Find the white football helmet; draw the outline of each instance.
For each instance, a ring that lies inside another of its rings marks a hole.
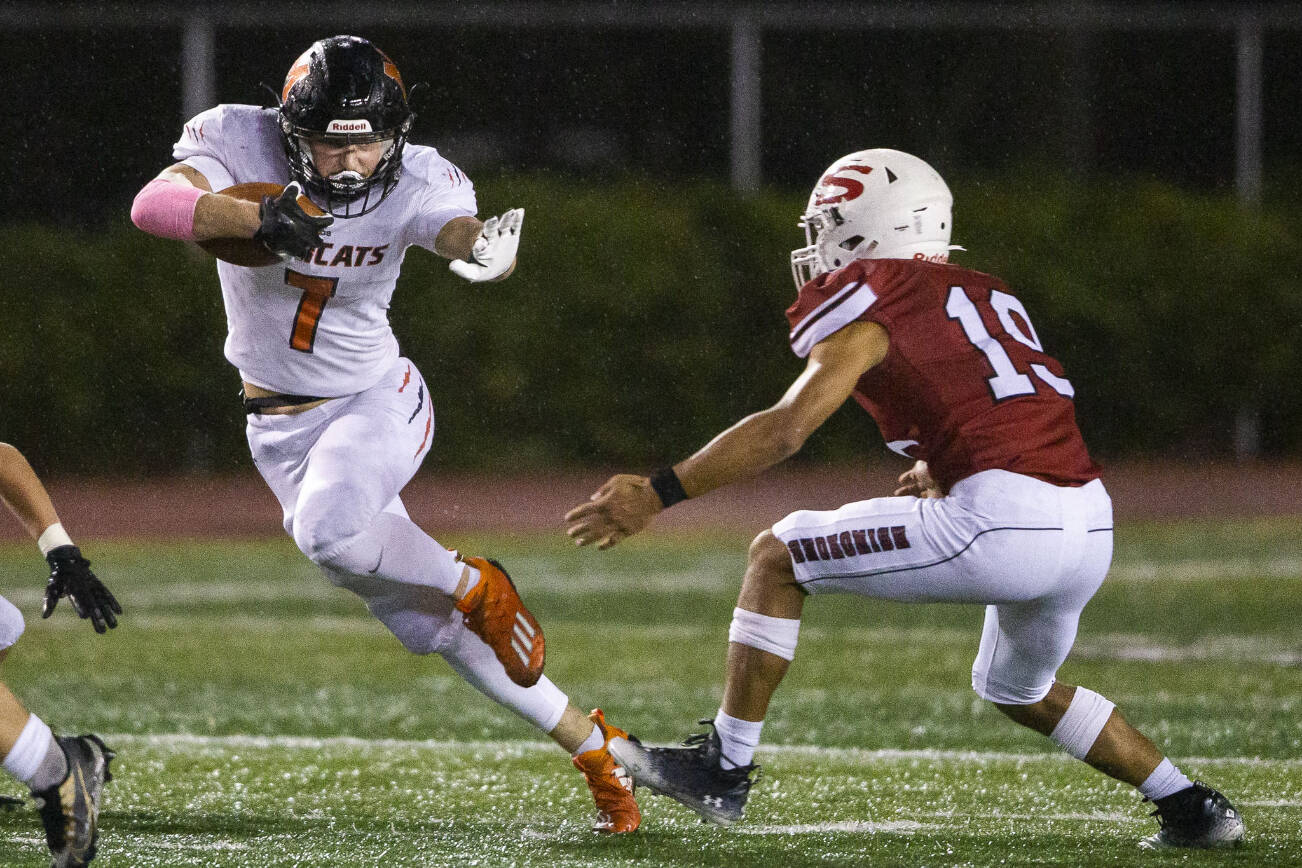
[[[842,267],[858,258],[902,258],[946,262],[950,250],[963,248],[950,246],[952,195],[941,176],[923,160],[898,150],[879,148],[855,152],[837,160],[826,170],[814,188],[799,225],[805,229],[808,245],[791,252],[792,274],[798,288],[819,275]]]

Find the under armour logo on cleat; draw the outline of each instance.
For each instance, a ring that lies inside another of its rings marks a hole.
[[[721,808],[723,805],[723,799],[718,796],[708,796],[708,795],[701,798],[704,805],[712,807]]]

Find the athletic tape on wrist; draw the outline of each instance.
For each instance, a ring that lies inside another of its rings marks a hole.
[[[1104,697],[1086,688],[1078,686],[1069,707],[1049,737],[1073,757],[1083,760],[1101,733],[1115,705]]]
[[[143,231],[161,237],[176,240],[195,241],[194,217],[198,201],[207,191],[184,184],[157,178],[145,185],[134,199],[131,211],[132,222]]]
[[[755,648],[790,661],[794,658],[798,639],[800,620],[768,616],[739,608],[734,608],[732,621],[729,630],[729,641]]]
[[[658,470],[651,474],[649,481],[651,486],[660,499],[664,509],[689,498],[672,467],[667,467]]]
[[[40,536],[37,542],[43,556],[48,555],[50,551],[61,546],[74,544],[61,523],[56,522],[48,527]]]

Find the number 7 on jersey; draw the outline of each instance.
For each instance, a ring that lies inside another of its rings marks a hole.
[[[296,313],[290,337],[290,345],[292,349],[306,353],[312,352],[319,323],[327,302],[336,293],[338,278],[307,275],[286,268],[284,283],[303,290]]]

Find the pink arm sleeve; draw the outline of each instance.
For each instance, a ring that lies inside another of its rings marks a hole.
[[[143,231],[163,238],[192,241],[196,240],[194,234],[194,215],[198,200],[207,192],[198,188],[157,178],[148,183],[135,197],[131,212],[132,222]]]

